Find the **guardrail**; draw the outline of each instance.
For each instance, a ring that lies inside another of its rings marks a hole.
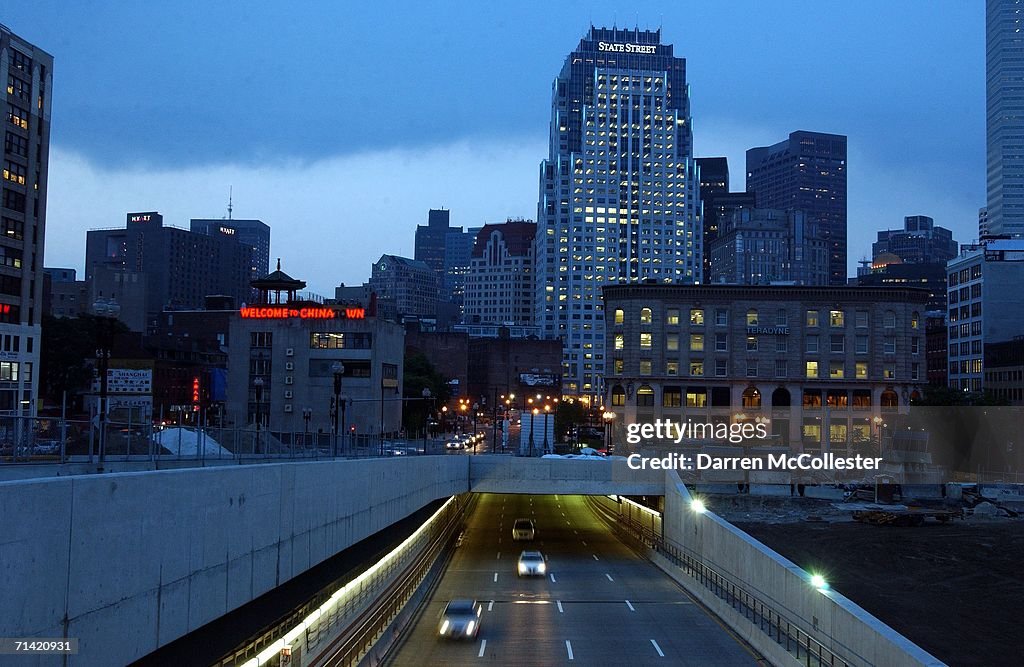
[[[628,499],[619,497],[615,500],[600,496],[587,498],[590,506],[612,523],[614,528],[629,539],[661,555],[748,620],[807,667],[849,667],[853,664],[831,650],[813,637],[797,623],[746,589],[741,582],[705,562],[701,557],[684,546],[667,539],[661,532],[660,514]],[[642,508],[647,513],[658,515],[657,530],[637,519],[631,505]],[[614,509],[608,503],[617,505]]]
[[[217,663],[218,667],[275,667],[279,665],[320,665],[328,656],[331,665],[356,665],[373,646],[423,580],[444,547],[452,538],[461,522],[468,503],[454,495],[402,543],[364,571],[345,583],[339,581],[271,627]]]

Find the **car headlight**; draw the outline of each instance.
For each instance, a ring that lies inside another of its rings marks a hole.
[[[445,620],[442,625],[440,629],[440,634],[442,635],[446,634],[449,628],[450,624],[448,620]]]
[[[546,570],[546,565],[542,563],[538,566],[538,571],[543,574]]]
[[[474,630],[476,626],[476,621],[471,621],[467,624],[466,629],[466,635],[472,635]]]
[[[527,568],[525,564],[519,564],[518,569],[521,574],[526,572]]]

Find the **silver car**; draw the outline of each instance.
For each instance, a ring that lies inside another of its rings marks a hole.
[[[474,639],[479,633],[482,607],[477,601],[468,599],[456,599],[449,602],[445,607],[440,617],[438,631],[439,637],[450,639]]]
[[[518,576],[545,576],[547,569],[545,559],[541,552],[537,551],[523,551],[519,557],[517,571]]]
[[[512,532],[513,541],[533,541],[536,537],[536,527],[533,520],[524,518],[515,519]]]

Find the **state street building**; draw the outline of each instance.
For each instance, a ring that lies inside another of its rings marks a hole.
[[[283,272],[279,269],[252,284],[259,294],[258,303],[242,307],[229,324],[228,382],[226,418],[237,427],[259,424],[273,433],[333,433],[336,373],[340,380],[340,398],[346,408],[339,417],[339,431],[360,436],[394,433],[401,428],[402,400],[401,385],[404,349],[404,329],[398,324],[380,319],[362,307],[327,305],[298,298],[298,291],[306,286]]]
[[[926,383],[924,317],[928,291],[914,288],[889,288],[785,286],[695,286],[644,284],[640,285],[606,285],[603,289],[608,332],[605,351],[608,364],[606,403],[615,414],[616,427],[662,419],[711,423],[768,422],[773,443],[808,450],[840,449],[878,439],[887,413],[904,412]]]

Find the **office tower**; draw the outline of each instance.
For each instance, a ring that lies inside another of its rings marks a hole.
[[[235,237],[238,241],[253,248],[251,272],[252,280],[264,277],[270,273],[270,226],[258,219],[191,219],[190,224],[190,231],[211,236],[221,234]]]
[[[829,242],[829,283],[833,285],[846,285],[847,278],[847,138],[842,135],[803,131],[797,131],[790,134],[788,139],[771,146],[751,148],[746,153],[747,179],[746,190],[755,194],[756,207],[789,210],[803,210],[809,223],[816,224]]]
[[[1019,102],[1024,95],[1024,37],[1020,31],[1024,26],[1024,3],[1019,0],[988,0],[986,8],[987,156],[987,199],[988,235],[1024,236],[1024,152],[1019,148],[1024,141],[1024,112]]]
[[[891,253],[897,256],[903,264],[944,263],[957,256],[958,244],[953,238],[952,231],[943,227],[934,225],[933,219],[927,216],[905,216],[903,230],[886,230],[877,232],[877,240],[872,247],[872,257],[877,257],[883,253]]]
[[[962,246],[960,255],[947,263],[948,305],[948,381],[950,387],[966,391],[980,391],[985,389],[983,359],[989,345],[1010,341],[1024,334],[1024,301],[1020,300],[1019,288],[1024,281],[1024,239],[989,240],[985,245]]]
[[[40,323],[43,310],[43,268],[52,86],[53,59],[51,55],[27,42],[0,25],[0,81],[6,83],[6,114],[3,126],[2,208],[0,212],[0,337],[3,341],[3,359],[0,363],[0,415],[35,415],[38,395]]]
[[[438,305],[439,279],[435,271],[424,262],[403,257],[384,254],[377,262],[372,265],[371,276],[368,284],[370,291],[376,293],[378,299],[393,301],[398,319],[409,318],[432,319],[437,316]]]
[[[414,246],[414,259],[425,263],[441,277],[443,276],[445,263],[446,238],[450,228],[450,211],[443,209],[429,209],[428,214],[428,225],[417,225]]]
[[[983,241],[987,239],[989,235],[988,210],[987,207],[980,207],[978,213],[978,240]]]
[[[469,269],[470,256],[476,235],[480,228],[469,228],[464,231],[462,227],[450,227],[450,211],[445,209],[429,209],[428,214],[428,225],[417,225],[414,248],[414,260],[424,263],[436,272],[440,289],[440,304],[454,304],[451,316],[457,319],[460,315],[466,276]]]
[[[723,157],[695,158],[699,171],[699,197],[703,207],[703,243],[704,253],[703,270],[705,282],[710,275],[711,265],[709,251],[711,242],[717,237],[719,228],[719,220],[714,202],[717,197],[729,193],[729,174],[727,158]]]
[[[697,283],[702,280],[702,235],[684,58],[674,57],[672,44],[662,44],[660,31],[606,29],[592,27],[566,59],[553,84],[548,158],[541,163],[537,234],[533,245],[536,264],[536,321],[546,338],[563,339],[563,392],[593,399],[603,393],[604,355],[604,323],[601,285],[644,281]]]
[[[473,249],[466,283],[464,303],[464,324],[488,324],[510,326],[531,326],[534,318],[533,245],[537,225],[531,222],[511,220],[503,224],[487,224],[479,231]]]
[[[905,217],[903,230],[885,230],[877,232],[877,240],[872,247],[872,259],[868,267],[859,270],[855,283],[864,286],[912,286],[929,289],[928,311],[945,311],[947,304],[946,275],[946,263],[957,256],[959,245],[953,238],[950,230],[935,225],[931,217],[919,215]]]
[[[156,212],[128,213],[125,229],[88,230],[86,252],[86,280],[91,282],[91,297],[115,298],[121,306],[121,318],[132,330],[145,330],[147,315],[169,310],[202,308],[206,295],[231,296],[238,304],[250,300],[253,247],[239,242],[232,229],[218,230],[211,235],[163,225],[163,216]]]
[[[778,283],[789,283],[799,285],[828,285],[828,243],[815,224],[807,222],[805,214],[801,211],[782,211],[773,209],[745,208],[734,211],[730,219],[721,221],[717,237],[706,254],[711,259],[711,273],[708,284],[731,284],[768,285]]]

